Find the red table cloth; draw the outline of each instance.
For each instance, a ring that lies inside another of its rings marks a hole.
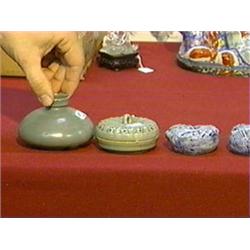
[[[249,217],[249,158],[230,153],[226,148],[231,127],[239,123],[249,123],[249,78],[217,77],[190,72],[179,68],[176,63],[176,54],[180,44],[140,43],[140,51],[144,64],[155,69],[154,73],[144,74],[132,69],[116,72],[104,68],[100,68],[94,63],[71,100],[70,105],[87,113],[96,125],[103,118],[122,115],[128,113],[153,119],[159,124],[161,135],[156,148],[148,153],[130,155],[109,153],[99,150],[94,143],[72,151],[49,151],[26,148],[18,144],[16,138],[18,125],[24,116],[40,105],[29,89],[25,79],[11,78],[1,78],[2,100],[1,125],[1,164],[2,217]],[[206,155],[193,157],[174,153],[169,149],[164,137],[165,130],[176,123],[197,124],[213,124],[221,130],[221,140],[217,151]]]

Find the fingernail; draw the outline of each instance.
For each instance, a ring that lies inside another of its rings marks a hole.
[[[49,106],[52,105],[53,101],[51,97],[47,95],[43,95],[39,97],[40,102],[45,106]]]

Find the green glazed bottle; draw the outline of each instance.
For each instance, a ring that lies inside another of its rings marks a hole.
[[[35,110],[26,116],[20,124],[18,134],[20,139],[26,144],[32,147],[38,148],[49,149],[66,149],[75,148],[88,143],[92,137],[94,132],[94,126],[89,117],[84,113],[68,106],[68,96],[63,93],[55,94],[54,103],[48,108],[43,107]]]

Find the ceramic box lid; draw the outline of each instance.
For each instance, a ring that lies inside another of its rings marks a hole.
[[[159,137],[159,129],[156,123],[148,118],[138,117],[134,115],[125,114],[125,115],[118,117],[114,117],[102,120],[96,128],[96,137],[104,138],[108,140],[123,141],[132,141],[139,140],[141,141]]]

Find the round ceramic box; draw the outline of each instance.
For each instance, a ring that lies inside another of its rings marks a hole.
[[[151,149],[155,147],[159,136],[159,129],[157,123],[147,118],[137,117],[133,115],[125,114],[124,116],[108,118],[103,120],[97,125],[96,130],[95,136],[96,140],[100,147],[106,150],[112,151],[123,152],[135,152],[146,151]]]

